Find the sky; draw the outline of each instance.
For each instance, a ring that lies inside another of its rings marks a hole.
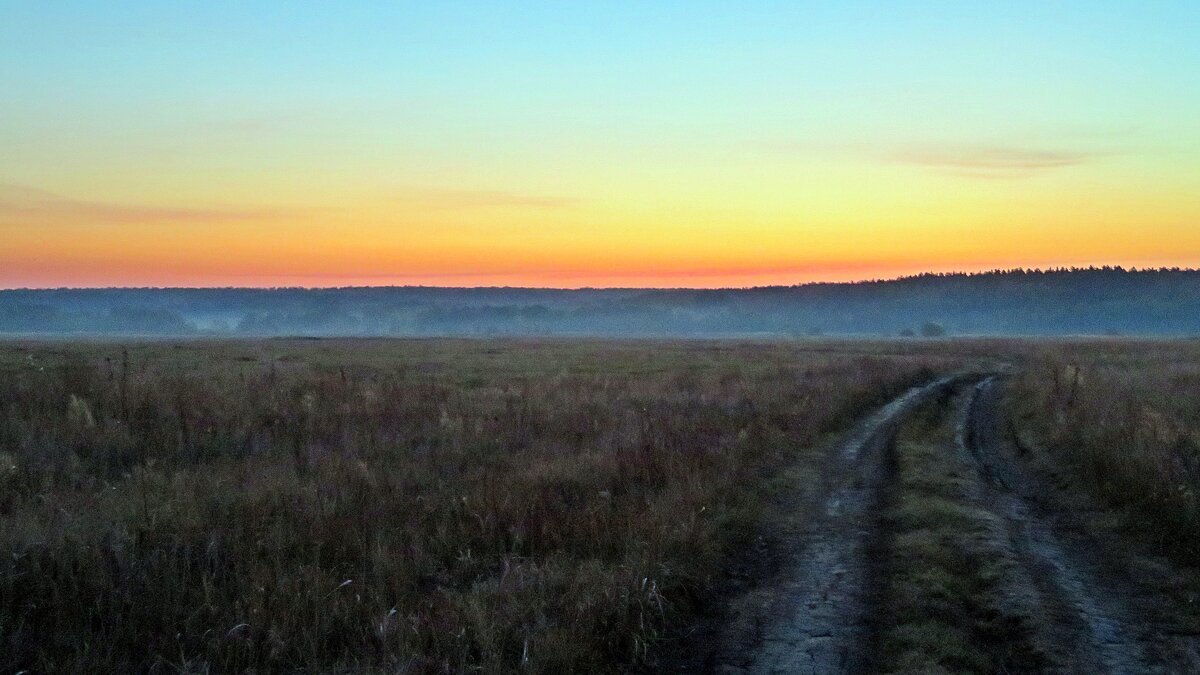
[[[346,286],[350,285],[714,287],[894,277],[918,272],[1083,265],[1200,267],[1200,2],[522,2],[0,2],[0,287],[123,286]]]

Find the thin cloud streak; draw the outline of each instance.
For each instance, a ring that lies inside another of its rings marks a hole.
[[[911,166],[961,177],[991,179],[1012,179],[1029,177],[1038,173],[1081,165],[1095,161],[1112,153],[1092,150],[1058,149],[1011,144],[979,144],[942,142],[914,143],[901,145],[873,144],[864,142],[850,143],[835,143],[792,141],[784,141],[758,145],[773,151],[796,155],[850,156],[886,164]]]
[[[1093,152],[1045,150],[999,146],[981,146],[946,144],[927,144],[908,147],[885,156],[884,160],[894,163],[907,164],[969,177],[1000,178],[1009,177],[1013,178],[1030,176],[1038,172],[1079,165],[1091,161],[1100,155]]]
[[[103,224],[206,223],[291,219],[301,214],[303,210],[277,207],[251,208],[167,206],[104,202],[75,199],[39,189],[0,183],[0,225],[36,223]]]

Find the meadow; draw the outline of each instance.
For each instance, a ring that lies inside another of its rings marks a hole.
[[[828,451],[860,420],[907,389],[951,372],[1007,372],[1005,434],[1019,450],[1012,466],[1046,478],[1047,508],[1079,512],[1095,534],[1165,555],[1183,570],[1200,563],[1200,342],[1093,340],[705,341],[284,339],[111,342],[11,341],[0,344],[0,672],[611,672],[705,667],[679,654],[703,655],[738,587],[765,586],[788,564],[779,541],[798,539],[827,474]],[[908,422],[889,450],[870,556],[873,613],[888,625],[873,630],[875,664],[882,672],[1039,670],[1032,613],[1004,615],[1014,553],[992,537],[1005,514],[986,512],[971,459],[953,440],[969,392],[960,387]]]
[[[271,340],[242,342],[8,343],[0,352],[0,670],[206,672],[255,670],[460,672],[470,670],[552,672],[648,667],[713,592],[725,561],[744,549],[763,511],[764,487],[779,468],[897,392],[955,364],[957,358],[906,346],[673,342]]]

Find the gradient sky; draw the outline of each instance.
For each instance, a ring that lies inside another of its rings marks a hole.
[[[751,2],[507,3],[0,2],[0,287],[143,285],[251,286],[344,285],[715,286],[887,277],[927,270],[1100,264],[1200,266],[1200,2]]]

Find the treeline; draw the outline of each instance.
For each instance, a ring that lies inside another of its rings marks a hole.
[[[1116,267],[1039,270],[1002,270],[980,273],[926,274],[893,280],[732,289],[550,289],[391,287],[314,289],[28,289],[0,291],[0,332],[14,334],[321,336],[554,335],[651,336],[794,335],[936,335],[945,334],[1025,335],[1106,334],[1145,335],[1200,335],[1200,271],[1185,269],[1128,270]]]

